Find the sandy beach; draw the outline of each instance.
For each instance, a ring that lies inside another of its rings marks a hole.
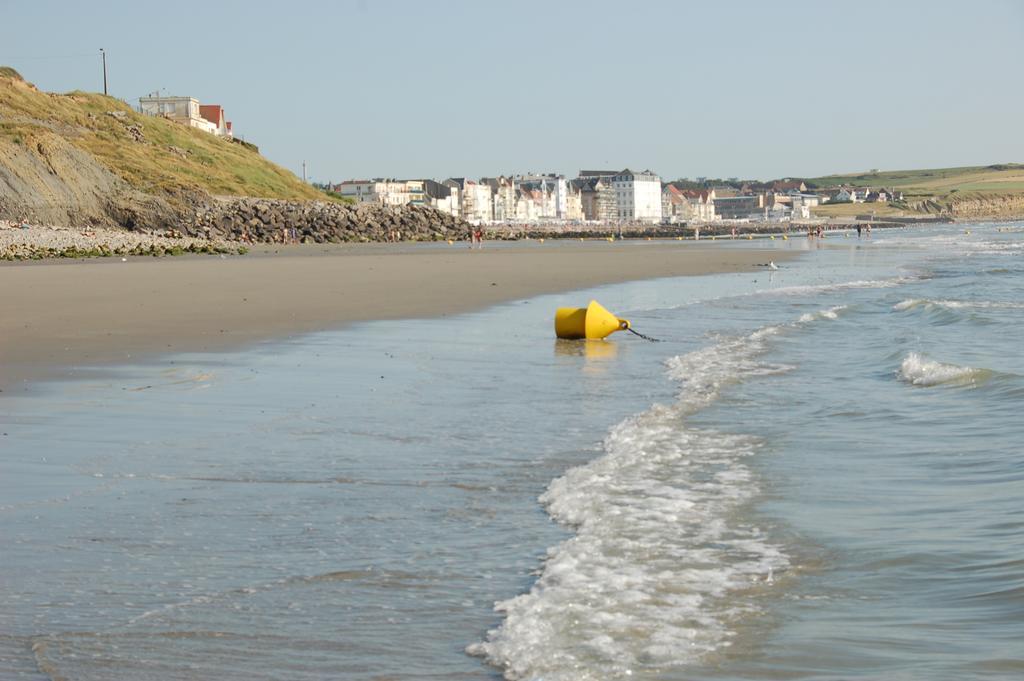
[[[74,377],[84,369],[177,352],[218,350],[260,340],[331,328],[362,321],[454,314],[532,296],[639,279],[751,270],[770,260],[785,260],[787,253],[774,250],[725,248],[720,245],[671,242],[632,242],[612,244],[603,242],[496,245],[472,252],[464,245],[402,245],[257,247],[247,256],[193,256],[170,258],[111,258],[82,261],[48,261],[0,266],[0,286],[6,292],[0,301],[0,390],[26,391],[33,380]]]

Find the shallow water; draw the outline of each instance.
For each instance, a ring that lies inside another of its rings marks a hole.
[[[1021,519],[1024,365],[1017,335],[1024,317],[1024,224],[877,231],[873,239],[833,236],[819,244],[796,238],[773,246],[809,252],[780,270],[632,283],[522,301],[454,318],[375,323],[217,355],[181,355],[155,365],[125,367],[106,377],[44,386],[28,397],[5,398],[0,446],[0,678],[110,680],[217,679],[654,679],[1017,678],[1024,674],[1024,523]],[[665,342],[654,344],[621,333],[608,343],[557,342],[550,330],[553,308],[592,297]]]

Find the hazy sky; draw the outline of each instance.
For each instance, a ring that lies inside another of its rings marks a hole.
[[[135,105],[139,96],[158,90],[224,106],[238,133],[259,146],[266,157],[299,173],[305,159],[310,177],[322,181],[379,176],[439,178],[533,171],[575,173],[582,168],[649,168],[667,178],[706,176],[762,178],[862,170],[968,165],[1024,160],[1024,0],[834,2],[539,1],[535,2],[354,0],[333,2],[59,2],[48,0],[0,0],[0,64],[12,65],[44,91],[103,90],[99,48],[107,49],[110,93]]]

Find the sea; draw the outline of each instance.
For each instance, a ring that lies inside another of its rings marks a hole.
[[[755,246],[801,254],[749,272],[640,281],[509,302],[483,311],[440,318],[376,322],[262,343],[231,352],[175,355],[4,393],[0,407],[0,679],[91,681],[532,680],[866,679],[927,680],[1024,679],[1024,222],[943,225],[716,244],[721,249]],[[621,331],[603,342],[556,341],[553,311],[597,300],[657,343]]]

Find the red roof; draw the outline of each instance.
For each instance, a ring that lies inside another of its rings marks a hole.
[[[219,127],[223,124],[224,114],[223,108],[219,105],[204,105],[200,104],[200,116],[205,119],[213,123]]]
[[[665,189],[670,193],[669,199],[674,203],[680,203],[687,199],[696,199],[707,202],[709,195],[708,190],[690,189],[681,189],[672,184],[668,184]]]
[[[681,193],[689,198],[693,198],[698,199],[705,201],[709,200],[709,192],[706,190],[688,189],[690,190],[683,190]]]

